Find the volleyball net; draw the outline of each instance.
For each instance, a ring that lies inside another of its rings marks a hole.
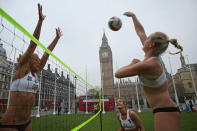
[[[16,70],[17,64],[17,59],[19,55],[24,53],[29,45],[30,41],[31,40],[38,45],[35,52],[40,58],[46,51],[50,56],[44,68],[41,72],[39,76],[39,89],[35,96],[35,102],[31,114],[32,130],[39,131],[43,130],[52,131],[56,130],[60,131],[75,130],[81,130],[94,119],[99,119],[99,115],[101,111],[101,92],[99,88],[96,88],[87,82],[87,79],[83,78],[74,71],[61,60],[58,57],[45,47],[45,45],[50,45],[48,43],[44,45],[33,36],[25,29],[4,11],[5,10],[0,9],[1,18],[0,23],[0,44],[1,48],[0,57],[0,99],[1,103],[0,106],[1,118],[6,110],[9,104],[10,93],[9,89],[11,84],[13,80],[13,76]],[[94,126],[88,127],[91,131],[90,127],[93,130],[100,127],[100,123],[95,123]]]

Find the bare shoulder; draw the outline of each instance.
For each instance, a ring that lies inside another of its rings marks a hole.
[[[150,66],[150,67],[159,72],[160,70],[161,72],[162,67],[159,59],[155,58],[155,59],[148,60],[147,62]]]
[[[153,59],[149,60],[145,60],[142,62],[142,66],[144,66],[143,70],[144,69],[143,71],[142,69],[142,74],[145,75],[155,75],[156,74],[157,76],[158,72],[160,74],[162,70],[162,68],[159,60],[157,59]]]
[[[160,65],[160,63],[159,59],[155,58],[152,59],[148,60],[144,59],[146,60],[143,61],[142,62],[147,65],[151,66],[152,64],[152,66],[156,64],[159,65]]]
[[[133,111],[132,112],[130,109],[129,114],[132,120],[134,120],[138,119],[138,115]]]
[[[129,115],[132,116],[137,114],[133,111],[131,110],[130,110],[129,111]]]

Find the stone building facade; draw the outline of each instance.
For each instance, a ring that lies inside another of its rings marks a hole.
[[[0,97],[1,99],[5,99],[8,98],[8,92],[10,84],[11,74],[13,63],[7,60],[6,50],[3,48],[3,44],[1,42],[0,44]]]
[[[181,87],[181,91],[177,92],[183,96],[180,98],[178,98],[182,101],[184,100],[184,96],[192,99],[197,103],[195,89],[197,90],[197,86],[196,88],[197,82],[197,63],[190,64],[186,64],[184,56],[181,54],[180,53],[181,67],[182,68],[179,68],[174,76],[175,82],[177,86],[175,87],[180,90]],[[191,72],[190,70],[191,68]]]

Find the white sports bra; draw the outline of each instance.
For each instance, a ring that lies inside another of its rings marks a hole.
[[[159,58],[157,57],[151,57],[148,59],[146,60],[150,60],[154,58],[159,59],[160,62],[162,67],[162,74],[155,80],[150,80],[145,77],[141,75],[138,75],[140,80],[141,81],[143,86],[146,86],[151,88],[155,88],[159,87],[167,80],[166,75],[164,70],[165,68],[163,62],[162,63],[160,56]]]
[[[126,130],[130,130],[136,128],[136,123],[135,125],[134,121],[132,121],[129,115],[129,110],[127,110],[127,116],[126,120],[122,120],[121,116],[121,112],[120,114],[120,118],[119,118],[121,122],[122,127]]]
[[[29,72],[25,77],[18,79],[12,82],[10,89],[10,91],[16,91],[27,92],[36,93],[39,87],[39,83],[37,79],[37,75],[35,73],[35,77],[33,76],[31,72]]]

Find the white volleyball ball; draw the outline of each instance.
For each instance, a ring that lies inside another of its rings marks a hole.
[[[122,26],[122,22],[121,19],[115,16],[114,16],[109,19],[108,24],[109,28],[114,31],[118,31]]]

